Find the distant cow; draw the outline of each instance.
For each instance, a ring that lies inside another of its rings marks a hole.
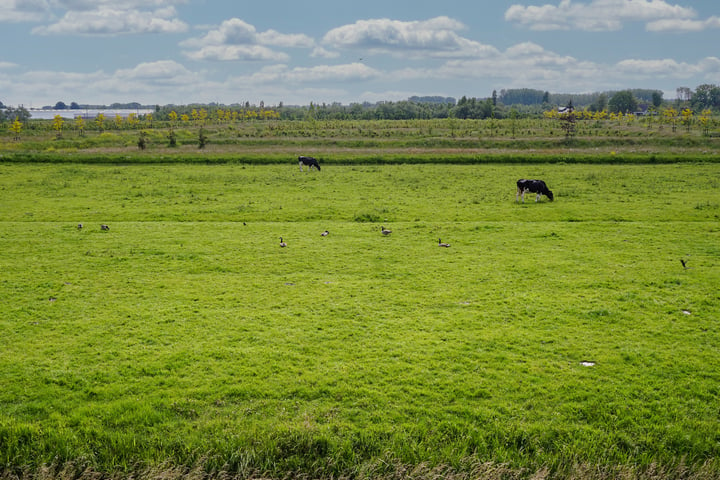
[[[536,203],[540,199],[542,195],[546,195],[551,202],[554,199],[553,194],[548,188],[544,181],[540,180],[533,180],[521,179],[517,181],[516,203],[520,197],[524,204],[524,196],[526,192],[536,193]]]
[[[302,171],[302,169],[303,165],[308,166],[309,169],[315,168],[319,171],[321,170],[320,166],[318,162],[315,158],[306,156],[299,156],[298,158],[300,170]]]

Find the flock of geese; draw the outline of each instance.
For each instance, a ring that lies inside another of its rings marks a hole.
[[[381,234],[385,236],[392,234],[392,230],[387,229],[383,226],[381,226]],[[440,239],[438,239],[438,247],[448,248],[451,246],[449,243],[445,243]],[[280,241],[279,247],[284,248],[288,246],[286,242],[284,241],[282,237],[279,237]],[[320,235],[324,237],[329,235],[329,231],[325,229]]]
[[[387,229],[383,226],[381,226],[381,234],[385,236],[392,234],[392,230]],[[441,239],[438,239],[438,246],[441,247],[447,248],[451,246],[450,244],[442,242]],[[284,248],[288,246],[281,236],[280,241],[279,247]],[[324,237],[329,236],[329,231],[325,229],[320,235]],[[101,230],[109,231],[109,226],[102,223]],[[81,223],[77,225],[78,230],[81,230],[83,228],[83,224]],[[684,261],[682,266],[685,266]]]

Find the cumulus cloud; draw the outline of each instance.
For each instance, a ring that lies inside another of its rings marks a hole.
[[[180,43],[181,47],[191,49],[184,52],[187,57],[196,60],[217,60],[221,61],[240,60],[262,60],[283,61],[289,58],[287,54],[273,50],[268,47],[305,48],[312,48],[315,40],[303,34],[284,34],[272,29],[264,32],[258,32],[254,26],[238,18],[223,21],[218,27],[209,30],[204,36],[187,39]]]
[[[163,8],[169,6],[188,4],[188,0],[124,0],[120,2],[117,0],[49,0],[54,8],[76,11],[94,10],[103,7],[110,7],[128,9],[142,9]],[[47,3],[47,0],[21,0],[24,2],[29,1]]]
[[[197,98],[198,92],[213,91],[217,84],[206,79],[203,73],[190,71],[181,64],[171,60],[163,60],[154,62],[141,63],[133,67],[109,72],[98,70],[90,72],[76,72],[37,70],[5,75],[0,70],[0,86],[13,97],[30,99],[37,104],[53,104],[59,99],[77,99],[80,94],[87,102],[108,103],[127,101],[137,101],[154,104],[164,101],[170,102]],[[5,86],[5,78],[9,82]]]
[[[175,8],[171,6],[149,11],[102,6],[93,10],[75,10],[69,11],[56,23],[46,26],[40,26],[33,29],[33,33],[43,35],[59,34],[104,35],[154,33],[178,33],[185,32],[188,28],[187,24],[176,18]]]
[[[282,52],[278,52],[264,46],[258,45],[208,45],[196,50],[183,52],[187,57],[193,60],[234,61],[265,61],[269,60],[276,61],[285,61],[289,59],[288,55]]]
[[[712,16],[705,20],[673,19],[666,19],[649,22],[646,27],[647,31],[664,32],[697,32],[712,29],[716,29],[720,28],[720,17]]]
[[[383,79],[392,79],[398,82],[409,82],[431,79],[436,81],[451,82],[460,80],[468,82],[493,80],[507,88],[523,88],[531,85],[535,88],[553,91],[566,91],[570,92],[625,88],[632,83],[641,85],[663,79],[682,81],[691,78],[716,78],[720,71],[720,60],[716,57],[707,57],[696,62],[680,62],[671,59],[643,60],[628,59],[612,64],[598,63],[556,53],[531,42],[526,42],[514,45],[495,55],[482,58],[460,59],[450,59],[438,68],[404,68],[383,73]]]
[[[429,57],[469,57],[496,53],[495,48],[460,36],[457,32],[466,28],[460,21],[443,16],[423,21],[402,21],[383,19],[362,20],[330,30],[323,38],[323,43],[335,49],[348,48],[376,53],[387,53],[406,56]]]
[[[510,6],[505,12],[505,20],[516,23],[534,30],[575,30],[612,31],[621,29],[624,22],[633,22],[637,21],[650,23],[662,20],[683,20],[695,18],[697,13],[691,8],[668,4],[665,0],[592,0],[588,2],[574,2],[570,0],[562,0],[558,5],[548,4],[537,6],[525,6],[517,4]]]
[[[717,75],[720,71],[720,60],[716,57],[707,57],[695,63],[687,62],[679,62],[673,59],[644,60],[638,59],[629,59],[618,62],[613,69],[619,74],[628,77],[643,78],[656,78],[661,77],[681,79],[691,78],[695,76],[707,76],[712,74]]]
[[[130,69],[120,69],[115,72],[113,76],[118,79],[129,82],[151,82],[167,84],[172,84],[192,82],[196,81],[200,79],[200,75],[189,70],[181,64],[171,60],[163,60],[152,62],[143,62]]]
[[[320,46],[316,46],[311,53],[311,57],[328,58],[328,59],[333,58],[337,58],[341,55],[337,52],[328,50]]]
[[[30,22],[41,21],[47,18],[50,11],[50,6],[46,0],[0,0],[0,22]]]
[[[356,62],[352,63],[339,65],[322,65],[310,67],[297,67],[291,69],[284,65],[274,65],[260,70],[242,80],[256,84],[279,83],[305,83],[328,82],[349,82],[366,80],[378,77],[382,74],[378,71],[361,63]]]

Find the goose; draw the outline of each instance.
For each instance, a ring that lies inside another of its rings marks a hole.
[[[104,224],[101,225],[101,230],[109,231],[110,229],[108,225]]]
[[[438,245],[441,247],[450,247],[450,244],[446,243],[443,243],[440,238],[438,241]]]
[[[280,247],[283,248],[287,246],[287,245],[283,240],[281,236],[280,239]]]
[[[327,230],[326,230],[320,234],[322,235],[320,236],[327,236],[329,235],[329,231]]]
[[[389,235],[393,232],[391,230],[387,230],[383,227],[385,226],[381,226],[381,233],[384,235]]]

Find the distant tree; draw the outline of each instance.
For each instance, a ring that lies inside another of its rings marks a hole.
[[[512,138],[514,139],[516,134],[518,113],[516,109],[512,108],[510,112],[510,118],[511,130]]]
[[[630,90],[616,92],[608,102],[608,107],[611,113],[616,113],[620,112],[623,113],[631,113],[636,111],[638,107],[638,102]]]
[[[549,92],[544,92],[540,90],[524,88],[522,89],[515,89],[501,90],[499,98],[500,102],[505,105],[515,105],[519,104],[526,105],[532,105],[544,103],[549,103],[550,97]]]
[[[14,117],[21,122],[25,122],[29,120],[31,116],[30,112],[22,106],[15,108],[7,108],[5,112],[8,119]]]
[[[95,122],[98,128],[101,132],[103,132],[105,127],[104,123],[105,121],[105,115],[102,113],[98,113],[95,118]]]
[[[19,142],[20,138],[20,133],[22,130],[23,125],[22,124],[22,123],[17,116],[15,120],[10,126],[10,131],[14,133],[14,140]]]
[[[168,147],[176,147],[177,145],[177,140],[176,135],[173,129],[171,128],[167,136],[169,141]]]
[[[139,123],[136,113],[129,113],[127,119],[127,123],[132,129],[136,128]]]
[[[711,120],[712,112],[710,109],[706,109],[701,112],[700,121],[701,126],[703,131],[703,135],[708,136],[710,131]]]
[[[75,117],[75,126],[77,130],[78,128],[79,134],[82,138],[84,135],[85,120],[84,119],[81,115],[79,115]]]
[[[707,108],[720,108],[720,87],[712,84],[704,84],[697,87],[690,100],[692,107],[697,110],[701,110]]]
[[[208,139],[204,132],[204,129],[201,127],[199,131],[198,146],[198,148],[203,149],[204,149],[208,142]]]
[[[690,88],[686,87],[678,87],[676,90],[677,99],[681,101],[688,101],[691,99],[692,95],[692,91]]]
[[[595,101],[589,107],[590,111],[595,112],[600,112],[606,110],[608,103],[608,99],[607,94],[604,93],[599,95]]]
[[[137,144],[139,149],[143,150],[147,147],[148,137],[147,133],[145,131],[141,130],[139,134],[139,136]]]
[[[70,109],[77,110],[75,109],[80,109],[80,108],[79,104],[75,102],[71,102]]]
[[[686,108],[681,111],[682,123],[686,128],[686,132],[690,132],[690,129],[693,122],[693,112],[690,108]]]
[[[58,114],[54,116],[53,123],[53,128],[56,132],[56,138],[58,139],[62,138],[62,131],[64,123],[64,120],[62,116]]]
[[[666,122],[670,124],[673,132],[676,132],[678,113],[675,108],[670,107],[663,112],[663,116]]]
[[[67,105],[63,102],[61,101],[59,101],[55,104],[54,109],[57,110],[63,110],[67,109]]]
[[[497,104],[497,97],[498,99],[497,91],[495,90],[493,90],[492,95],[492,102],[493,106],[496,106]]]
[[[663,93],[659,91],[656,91],[652,93],[652,105],[657,109],[662,105],[663,99]]]
[[[565,142],[570,143],[574,137],[576,132],[576,116],[574,111],[574,107],[571,99],[566,106],[565,112],[561,113],[559,116],[561,123],[561,128],[565,133]]]

